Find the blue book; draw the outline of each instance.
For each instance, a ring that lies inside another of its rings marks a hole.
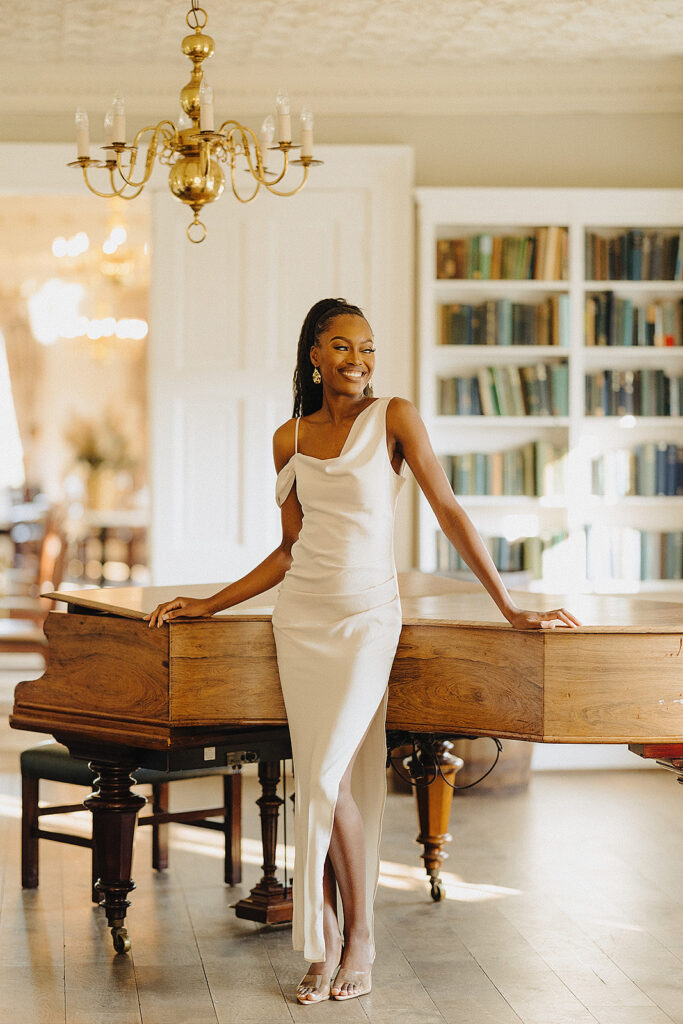
[[[668,493],[666,489],[667,467],[667,446],[665,442],[657,444],[655,460],[655,495],[662,496]]]
[[[624,298],[622,308],[622,344],[626,346],[633,346],[634,324],[634,308],[632,300]]]
[[[627,246],[628,256],[628,279],[635,281],[639,281],[643,279],[643,231],[640,229],[632,229],[628,234]]]
[[[666,449],[665,494],[672,496],[676,495],[678,460],[678,446],[675,444],[667,444]]]
[[[507,298],[502,298],[498,304],[498,343],[501,345],[511,345],[513,342],[512,325],[512,304],[511,300]]]

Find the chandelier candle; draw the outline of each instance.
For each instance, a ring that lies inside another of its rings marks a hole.
[[[274,145],[276,124],[271,114],[264,119],[258,138],[253,130],[233,119],[227,119],[216,130],[214,116],[213,89],[205,82],[202,63],[214,54],[214,39],[203,31],[209,18],[197,0],[192,0],[185,20],[192,31],[182,39],[181,50],[193,63],[190,79],[180,92],[181,116],[177,125],[166,119],[137,131],[130,145],[126,144],[126,122],[123,96],[117,95],[104,120],[105,139],[103,160],[90,159],[86,111],[77,111],[77,159],[68,165],[80,167],[87,187],[98,197],[132,199],[139,195],[149,180],[156,161],[169,167],[169,188],[175,197],[190,207],[194,216],[186,232],[190,241],[200,243],[206,236],[206,227],[198,217],[204,206],[218,199],[224,190],[228,174],[233,194],[242,204],[253,200],[262,187],[280,197],[292,196],[302,189],[307,180],[310,166],[322,163],[312,157],[313,116],[307,108],[301,115],[302,146],[299,159],[290,160],[290,150],[299,148],[292,143],[290,100],[282,88],[276,98],[278,143]],[[303,168],[298,186],[278,189],[291,165]],[[281,170],[270,171],[267,156],[268,150],[281,152]],[[106,190],[97,189],[88,177],[92,169],[102,170]],[[142,169],[136,167],[141,140],[147,135],[147,150]],[[254,184],[250,192],[244,195],[242,170],[247,170]]]
[[[77,155],[78,159],[89,159],[89,122],[88,115],[84,110],[79,108],[76,112],[75,118],[77,150]]]
[[[124,98],[118,93],[114,99],[112,108],[113,112],[113,141],[118,144],[125,145],[126,129],[125,107]]]
[[[281,89],[278,93],[276,100],[276,105],[278,113],[278,124],[279,142],[282,144],[290,144],[292,139],[291,126],[290,101],[287,92]]]
[[[113,137],[114,129],[114,117],[113,110],[109,109],[105,115],[104,120],[104,132],[105,140],[104,147],[107,148],[113,146],[114,136]]]
[[[307,108],[303,108],[301,114],[301,158],[312,157],[313,137],[313,113]]]
[[[202,132],[214,132],[214,117],[213,94],[213,88],[203,79],[199,90],[200,104],[200,128]]]

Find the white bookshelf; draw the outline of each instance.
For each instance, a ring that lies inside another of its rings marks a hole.
[[[592,230],[608,234],[637,228],[660,230],[683,228],[683,190],[429,188],[416,190],[418,222],[418,348],[419,406],[439,456],[510,449],[541,439],[568,447],[566,494],[559,496],[457,496],[484,536],[509,535],[535,521],[538,532],[566,532],[568,539],[554,550],[543,579],[532,583],[532,588],[552,590],[591,589],[622,592],[683,589],[681,582],[654,579],[640,584],[618,575],[592,580],[585,578],[585,527],[590,524],[616,530],[674,531],[683,529],[683,498],[631,496],[616,500],[591,494],[590,459],[603,452],[653,442],[683,443],[683,416],[626,417],[586,415],[584,375],[606,370],[664,370],[683,375],[683,347],[585,346],[585,308],[588,294],[609,291],[638,303],[683,298],[683,281],[587,280],[584,271],[585,233]],[[440,415],[438,411],[438,380],[477,372],[482,367],[554,362],[560,358],[568,361],[569,416],[561,417]],[[436,241],[487,232],[493,235],[521,234],[544,225],[568,228],[568,256],[566,281],[436,279]],[[569,296],[569,345],[441,345],[440,307],[452,303],[474,303],[503,299],[533,303],[553,294]],[[425,572],[436,569],[436,520],[421,495],[418,522],[419,565]]]

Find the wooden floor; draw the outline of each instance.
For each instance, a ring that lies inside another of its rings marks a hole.
[[[245,780],[245,887],[229,889],[222,884],[220,842],[215,834],[172,825],[171,868],[163,876],[151,872],[149,835],[139,833],[133,866],[137,884],[128,918],[133,947],[129,956],[114,956],[102,911],[89,902],[89,851],[43,842],[40,889],[23,893],[20,885],[18,752],[40,738],[8,730],[5,717],[14,683],[31,672],[16,662],[0,662],[0,1024],[276,1024],[311,1020],[411,1024],[683,1024],[683,788],[666,772],[537,773],[526,794],[505,798],[470,794],[455,801],[446,901],[431,903],[419,864],[413,799],[391,795],[385,818],[381,879],[376,902],[377,960],[372,994],[360,1000],[301,1008],[292,997],[303,967],[286,928],[266,929],[236,919],[229,907],[260,875],[255,779]],[[210,781],[175,785],[175,806],[219,802]],[[80,791],[47,784],[45,797],[59,801]]]

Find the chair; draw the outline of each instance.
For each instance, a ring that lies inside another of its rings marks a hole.
[[[41,591],[58,589],[63,578],[67,546],[65,537],[53,518],[46,523],[36,573],[31,582],[12,586],[8,596],[0,597],[0,616],[18,619],[30,619],[41,627],[50,609],[54,609],[54,602],[40,597]]]
[[[240,884],[241,880],[241,774],[229,768],[213,768],[167,772],[139,769],[132,774],[138,784],[152,784],[152,813],[137,817],[137,825],[152,827],[152,867],[160,872],[169,865],[166,825],[173,822],[222,831],[225,839],[224,881],[230,885]],[[48,815],[65,814],[83,810],[83,804],[39,806],[39,783],[43,779],[92,788],[95,775],[85,761],[71,757],[66,747],[54,742],[47,742],[23,751],[20,757],[22,781],[22,887],[37,888],[39,878],[39,840],[44,839],[90,848],[92,852],[92,899],[99,904],[100,896],[94,886],[99,874],[92,837],[45,830],[40,827],[40,818]],[[168,812],[168,787],[171,782],[213,775],[223,775],[223,806],[198,810]],[[222,821],[208,820],[220,817]]]
[[[37,576],[31,584],[17,590],[23,589],[24,593],[19,592],[0,598],[0,653],[36,653],[41,655],[47,665],[49,654],[47,642],[42,629],[47,614],[54,607],[54,603],[36,596],[46,585],[55,591],[61,582],[63,573],[66,551],[65,537],[54,524],[48,523],[45,527],[45,531],[41,545]]]

